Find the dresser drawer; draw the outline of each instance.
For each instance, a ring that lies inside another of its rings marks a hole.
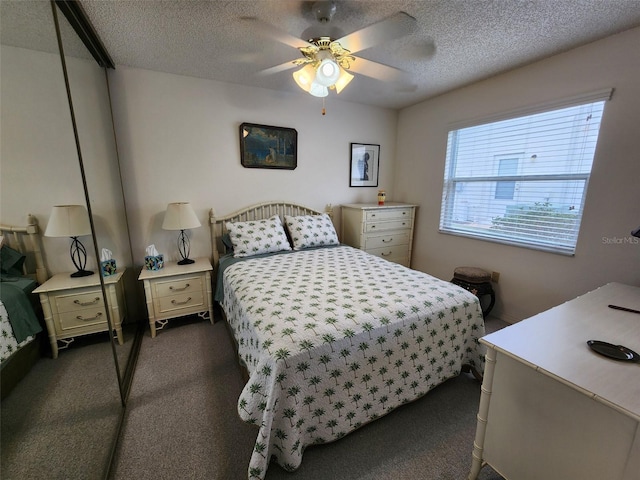
[[[379,257],[389,260],[394,260],[400,258],[408,257],[409,253],[408,245],[398,245],[394,246],[390,246],[368,249],[367,247],[366,252]]]
[[[367,222],[373,221],[388,220],[407,219],[411,219],[412,215],[412,208],[396,208],[392,209],[381,209],[370,211],[366,211],[365,218]]]
[[[410,218],[405,219],[400,219],[396,220],[368,222],[364,225],[364,229],[365,233],[369,233],[381,231],[407,229],[407,230],[411,229],[411,225],[412,223]]]
[[[60,333],[69,333],[76,330],[87,328],[91,331],[96,331],[95,326],[100,325],[104,325],[106,331],[107,321],[106,310],[101,307],[94,307],[80,310],[66,312],[59,315],[59,325]]]
[[[384,235],[377,235],[369,234],[364,237],[364,248],[367,250],[384,247],[388,247],[400,245],[408,245],[410,242],[410,230],[402,230],[400,231],[390,232]]]
[[[157,281],[154,283],[155,295],[159,297],[164,297],[179,294],[183,294],[197,292],[202,292],[202,276],[192,276],[190,277],[182,277],[178,279],[174,279],[163,281]]]
[[[73,312],[87,308],[100,308],[104,310],[104,303],[101,291],[97,290],[91,290],[83,293],[79,293],[58,295],[55,296],[55,301],[57,312],[61,313],[68,312]]]

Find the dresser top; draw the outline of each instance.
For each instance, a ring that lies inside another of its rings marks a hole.
[[[640,364],[631,362],[614,360],[596,353],[587,346],[587,340],[597,340],[626,347],[640,354],[640,314],[608,308],[610,304],[640,310],[640,288],[617,283],[610,283],[558,306],[484,337],[479,341],[511,357],[529,364],[543,373],[559,379],[573,388],[591,396],[596,396],[632,416],[640,419]]]
[[[89,287],[100,287],[100,280],[99,273],[94,273],[93,275],[82,277],[71,277],[71,272],[66,272],[64,273],[60,273],[53,276],[43,284],[33,290],[33,293],[42,293],[51,291],[64,290]],[[118,268],[115,274],[103,277],[105,285],[117,283],[120,279],[126,269],[124,268]]]
[[[376,203],[362,203],[344,204],[340,206],[343,208],[366,209],[382,209],[386,208],[409,207],[417,207],[417,204],[412,204],[397,202],[385,202],[385,205],[379,205]]]

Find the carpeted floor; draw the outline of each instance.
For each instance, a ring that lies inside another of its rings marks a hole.
[[[3,480],[44,479],[100,479],[108,467],[113,444],[116,437],[122,409],[116,371],[113,360],[111,345],[105,333],[96,335],[91,339],[84,337],[67,350],[61,350],[58,358],[43,357],[1,403],[1,468],[0,475]],[[118,351],[129,350],[126,342]],[[129,345],[132,337],[127,336]]]
[[[110,476],[111,480],[178,479],[242,480],[247,478],[247,467],[257,433],[256,429],[242,422],[237,415],[237,399],[243,386],[243,380],[225,324],[220,321],[213,325],[205,321],[181,319],[172,321],[153,340],[147,330],[143,341],[118,448]],[[272,463],[265,479],[310,480],[385,480],[421,479],[436,480],[459,480],[468,478],[481,385],[470,375],[462,374],[431,391],[425,397],[405,406],[333,443],[306,449],[300,470],[290,474]],[[486,466],[478,477],[483,480],[498,480],[503,478]],[[487,320],[487,332],[503,327],[503,322]]]

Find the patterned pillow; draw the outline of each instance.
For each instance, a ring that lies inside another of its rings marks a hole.
[[[234,257],[246,257],[260,254],[287,250],[291,250],[287,237],[279,217],[276,215],[268,219],[233,223],[227,222],[226,226],[230,236],[233,246]]]
[[[328,214],[319,214],[321,215],[303,216],[298,216],[294,217],[285,215],[285,222],[288,231],[293,243],[293,250],[299,250],[311,247],[334,245],[339,245],[338,237],[331,219]]]

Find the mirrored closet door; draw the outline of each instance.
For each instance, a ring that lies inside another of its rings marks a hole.
[[[110,107],[106,71],[96,61],[55,2],[1,0],[0,5],[1,74],[0,84],[2,111],[0,220],[3,224],[22,225],[30,213],[38,220],[40,239],[49,276],[71,272],[74,268],[69,252],[70,238],[43,237],[53,206],[65,204],[83,205],[90,215],[91,235],[81,237],[87,251],[87,270],[91,270],[110,313],[119,300],[105,289],[108,277],[100,276],[100,256],[104,249],[111,251],[121,277],[122,304],[117,305],[122,334],[114,335],[114,319],[107,313],[111,328],[104,331],[78,336],[53,359],[46,329],[41,334],[42,356],[6,397],[3,391],[0,445],[2,478],[100,478],[106,475],[117,436],[127,390],[139,342],[136,336],[140,309],[138,285],[135,280]],[[64,52],[61,57],[57,32]]]

